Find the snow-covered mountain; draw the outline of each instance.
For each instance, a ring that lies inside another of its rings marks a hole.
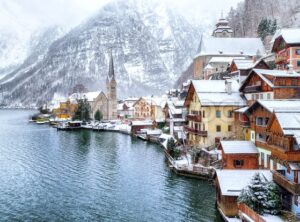
[[[25,105],[40,104],[51,100],[54,94],[67,95],[76,84],[80,83],[90,90],[105,90],[105,80],[108,69],[108,57],[111,51],[114,58],[115,70],[118,86],[118,97],[146,95],[162,93],[172,86],[183,70],[187,67],[195,53],[199,41],[200,31],[190,24],[180,15],[163,3],[135,0],[116,0],[103,7],[97,14],[52,43],[45,52],[45,45],[41,51],[28,57],[22,66],[0,81],[4,94],[3,103],[13,105]],[[43,43],[50,42],[44,39],[49,37],[51,31],[41,38]]]

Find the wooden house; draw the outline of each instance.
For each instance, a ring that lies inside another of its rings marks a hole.
[[[227,139],[235,137],[234,126],[234,120],[233,111],[241,107],[245,106],[245,102],[241,97],[238,91],[239,86],[236,81],[226,80],[193,80],[190,86],[185,102],[188,112],[187,116],[188,124],[185,129],[188,135],[187,141],[189,145],[195,146],[199,148],[207,147],[213,145],[218,144],[221,139]]]
[[[300,74],[293,71],[277,70],[253,69],[242,84],[240,90],[243,94],[247,100],[248,105],[253,104],[256,100],[261,99],[267,100],[276,99],[295,99],[300,98]]]
[[[292,29],[282,29],[280,30],[275,34],[273,43],[272,48],[272,52],[275,53],[275,62],[277,66],[278,69],[288,69],[288,65],[292,65],[293,69],[296,71],[300,71],[300,37],[299,39],[300,34],[300,30],[299,28],[296,28]]]
[[[250,139],[250,120],[248,115],[247,114],[248,107],[242,107],[242,108],[234,110],[234,126],[236,134],[236,138],[239,140],[245,140],[249,141]]]
[[[252,69],[270,69],[266,62],[262,59],[256,61],[256,57],[253,57],[253,59],[233,59],[228,69],[228,73],[229,72],[231,77],[239,80],[240,85],[246,78]]]
[[[237,199],[241,192],[251,181],[251,180],[256,173],[260,173],[264,175],[267,180],[272,181],[272,175],[270,171],[266,170],[216,170],[216,177],[215,181],[216,189],[216,197],[217,207],[223,218],[224,218],[226,222],[228,218],[233,217],[237,217],[239,212],[238,204]]]
[[[222,153],[222,165],[223,169],[258,169],[258,151],[254,143],[250,141],[221,141],[219,147]]]
[[[267,129],[268,135],[267,144],[271,153],[271,159],[278,164],[278,168],[275,168],[273,172],[273,180],[284,190],[283,195],[283,201],[285,209],[291,210],[300,217],[300,203],[298,199],[300,192],[300,110],[296,111],[288,110],[275,110],[268,124]]]
[[[270,148],[267,143],[268,139],[267,126],[272,116],[274,111],[285,110],[300,110],[300,100],[257,100],[254,104],[247,109],[246,112],[249,117],[250,121],[250,140],[255,143],[256,146],[259,151],[259,164],[260,168],[276,169],[278,164],[271,159],[271,152]]]
[[[65,101],[63,101],[59,103],[59,107],[53,109],[52,112],[52,113],[56,118],[61,119],[71,119],[74,115],[78,107],[78,105],[77,103],[73,103],[69,100]]]
[[[135,135],[136,134],[143,129],[154,129],[154,125],[155,123],[151,121],[147,121],[147,120],[145,121],[132,121],[130,125],[131,127],[131,134]]]

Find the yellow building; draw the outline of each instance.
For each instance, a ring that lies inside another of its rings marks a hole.
[[[76,111],[78,107],[78,104],[76,103],[71,103],[70,100],[66,100],[68,101],[61,102],[59,103],[59,107],[52,110],[52,114],[57,118],[62,119],[71,119],[74,114]]]
[[[246,105],[241,97],[239,91],[239,85],[236,81],[230,80],[193,80],[189,88],[185,103],[188,110],[188,114],[187,118],[188,122],[188,126],[186,126],[186,131],[188,135],[187,140],[189,145],[196,146],[200,148],[207,147],[219,143],[220,140],[227,139],[235,139],[234,120],[234,110],[235,110]]]

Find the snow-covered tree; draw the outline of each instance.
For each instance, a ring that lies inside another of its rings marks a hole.
[[[259,214],[271,214],[275,215],[279,213],[281,209],[281,203],[280,194],[277,185],[276,185],[272,182],[267,181],[265,177],[262,174],[256,173],[251,181],[251,182],[247,187],[243,189],[238,199],[238,202],[243,203],[244,203]]]

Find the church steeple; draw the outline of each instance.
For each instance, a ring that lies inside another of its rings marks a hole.
[[[110,80],[115,79],[114,66],[113,57],[111,52],[110,54],[109,66],[108,79]]]
[[[215,31],[214,29],[212,36],[214,37],[223,38],[229,38],[233,37],[233,31],[231,27],[229,25],[229,21],[226,20],[223,15],[223,10],[221,13],[221,17],[218,21],[216,25]]]
[[[109,66],[108,74],[107,77],[106,81],[107,91],[108,107],[109,119],[116,119],[117,117],[117,83],[115,79],[114,64],[112,53],[110,53]]]

